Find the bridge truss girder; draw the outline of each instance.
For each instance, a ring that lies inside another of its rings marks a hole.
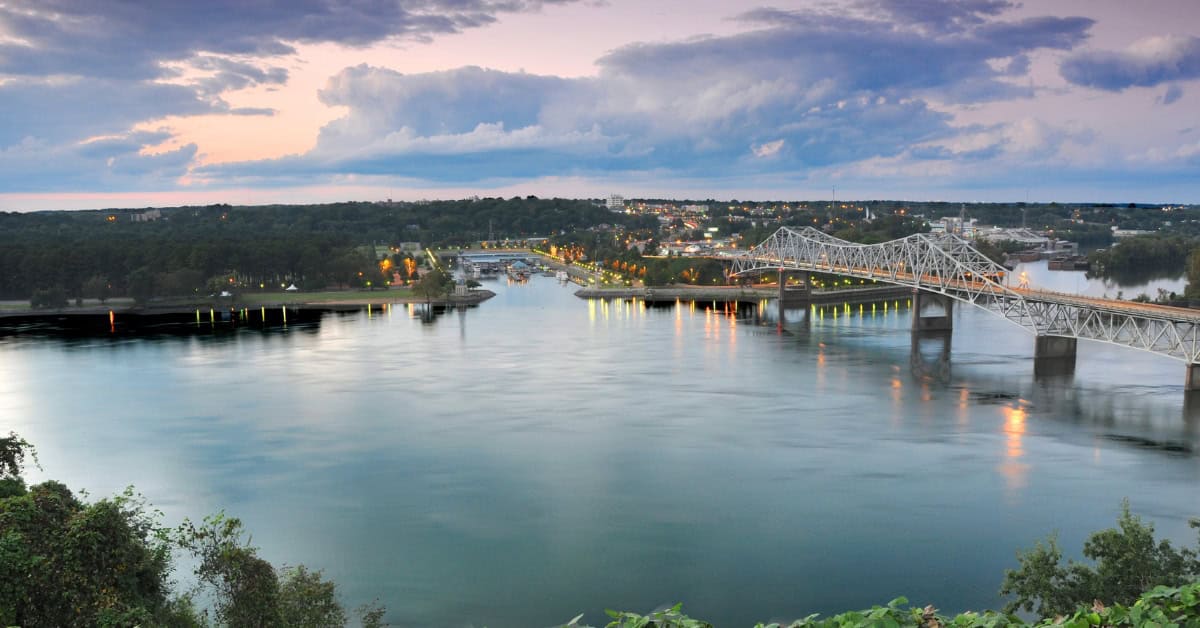
[[[1111,307],[1098,307],[1094,301],[1075,296],[1013,288],[1008,285],[1008,270],[984,256],[960,236],[952,234],[917,234],[884,243],[865,245],[842,240],[807,226],[799,230],[782,227],[769,238],[734,259],[731,275],[738,276],[781,270],[809,271],[868,279],[946,295],[951,298],[980,307],[1036,334],[1080,338],[1144,350],[1192,363],[1200,363],[1200,316],[1178,308],[1161,308],[1162,312],[1137,311],[1131,306],[1112,301]]]

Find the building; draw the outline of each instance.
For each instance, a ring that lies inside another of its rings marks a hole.
[[[131,214],[130,218],[132,222],[149,222],[158,220],[162,218],[162,212],[158,209],[151,209],[140,213]]]
[[[625,212],[625,200],[623,196],[614,194],[609,197],[606,203],[606,207],[611,211],[618,212]]]

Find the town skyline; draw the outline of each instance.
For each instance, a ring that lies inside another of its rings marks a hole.
[[[319,203],[346,200],[466,198],[473,195],[768,200],[839,198],[964,202],[1200,203],[1200,95],[1200,5],[1164,0],[1137,7],[1119,2],[1052,2],[863,0],[845,5],[798,1],[778,3],[574,1],[334,3],[207,3],[203,8],[150,5],[135,13],[115,3],[9,3],[0,9],[0,131],[0,211],[207,204]]]

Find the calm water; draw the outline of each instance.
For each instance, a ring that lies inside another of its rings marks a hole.
[[[592,624],[604,624],[603,607],[645,611],[682,600],[688,613],[733,626],[882,603],[899,594],[949,611],[997,606],[1002,572],[1015,565],[1014,552],[1056,529],[1064,546],[1076,552],[1088,532],[1113,524],[1122,497],[1172,539],[1191,542],[1185,519],[1200,513],[1200,421],[1184,407],[1183,364],[1137,351],[1083,342],[1074,377],[1034,380],[1032,335],[979,309],[957,307],[953,342],[934,337],[912,342],[905,302],[825,309],[777,334],[772,312],[580,301],[551,279],[536,277],[528,285],[492,286],[500,295],[476,309],[448,313],[427,324],[407,308],[324,319],[319,326],[163,338],[0,339],[0,431],[15,430],[37,444],[45,474],[102,497],[133,483],[174,521],[223,510],[244,519],[266,559],[317,566],[339,582],[349,608],[377,597],[390,607],[389,620],[403,626],[539,627],[563,622],[583,611]]]

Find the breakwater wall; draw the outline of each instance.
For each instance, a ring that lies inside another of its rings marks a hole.
[[[616,299],[640,299],[650,303],[682,301],[750,302],[757,302],[767,299],[773,300],[779,297],[778,288],[744,287],[669,287],[582,288],[574,293],[581,298]],[[797,305],[847,302],[851,303],[911,297],[912,288],[888,285],[877,285],[868,287],[836,289],[820,289],[809,291],[786,289],[784,297],[785,305]]]

